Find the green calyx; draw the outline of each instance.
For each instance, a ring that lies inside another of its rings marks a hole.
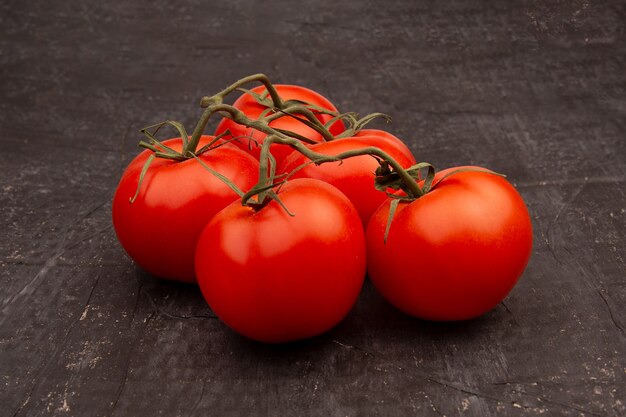
[[[219,141],[225,136],[231,133],[227,131],[215,137],[208,143],[199,149],[196,149],[199,141],[193,141],[182,124],[178,122],[169,120],[143,128],[141,131],[146,137],[147,141],[143,140],[139,142],[138,146],[149,150],[153,152],[148,158],[144,164],[140,173],[137,187],[134,196],[129,199],[130,204],[134,203],[138,196],[147,172],[153,161],[157,158],[167,159],[177,162],[181,162],[190,159],[195,159],[208,171],[224,182],[228,186],[241,197],[243,193],[233,182],[221,174],[213,170],[202,161],[198,157],[206,152],[224,145],[228,141]],[[165,126],[171,126],[175,128],[181,136],[182,144],[182,150],[178,151],[166,145],[154,136]]]
[[[221,137],[229,133],[228,131],[221,135],[217,136],[207,144],[196,152],[186,151],[179,152],[167,146],[155,139],[151,141],[153,143],[140,142],[139,146],[153,151],[154,153],[150,155],[144,164],[141,170],[136,191],[133,197],[129,199],[130,203],[134,203],[138,196],[146,174],[153,161],[157,158],[169,159],[177,162],[181,162],[190,159],[194,159],[207,171],[219,179],[235,192],[239,197],[243,197],[244,193],[237,187],[237,185],[225,176],[211,168],[198,157],[205,153],[221,146],[228,142],[217,143]]]
[[[414,180],[420,192],[415,194],[415,189],[408,188],[406,183],[403,178],[400,178],[398,171],[392,170],[385,161],[379,160],[380,166],[376,171],[375,186],[377,190],[385,192],[392,200],[390,204],[389,212],[384,235],[384,242],[387,243],[387,241],[392,222],[400,202],[412,202],[432,191],[446,179],[454,175],[464,172],[482,172],[505,177],[505,175],[486,169],[475,167],[460,168],[451,171],[442,176],[435,182],[435,167],[429,163],[423,162],[415,165],[405,170]],[[405,193],[392,193],[388,191],[390,189],[397,191],[401,190]],[[425,169],[427,170],[426,174],[422,181],[421,172]],[[419,185],[420,181],[422,183],[421,188]]]
[[[384,192],[392,199],[389,210],[384,236],[384,243],[386,243],[394,216],[400,202],[411,202],[425,195],[431,190],[435,175],[435,169],[432,164],[425,162],[416,164],[404,170],[413,181],[407,182],[406,177],[401,176],[399,170],[393,170],[389,163],[384,160],[379,160],[379,166],[375,173],[375,188],[380,191]],[[421,178],[421,172],[425,169],[427,170],[426,175],[421,187],[419,185]],[[402,190],[403,194],[388,191],[391,190],[397,191]]]
[[[223,145],[225,141],[219,142],[223,137],[229,135],[229,130],[213,138],[210,142],[199,149],[196,149],[199,143],[199,136],[197,141],[193,141],[193,136],[189,136],[181,123],[169,120],[143,128],[141,131],[146,137],[148,141],[141,140],[137,146],[153,151],[156,157],[178,161],[182,161],[196,157],[210,150]],[[177,151],[167,146],[155,137],[159,130],[165,126],[173,126],[178,132],[182,140],[182,151]],[[151,133],[150,129],[153,129]]]

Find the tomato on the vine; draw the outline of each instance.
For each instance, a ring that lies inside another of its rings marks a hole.
[[[365,245],[363,228],[355,208],[341,192],[331,185],[313,179],[298,179],[287,182],[278,192],[278,196],[291,215],[274,199],[259,210],[234,202],[213,217],[200,236],[196,252],[196,269],[199,285],[206,300],[217,316],[233,329],[246,337],[259,341],[271,343],[287,342],[319,335],[336,325],[349,311],[358,297],[365,275]]]
[[[344,193],[350,199],[357,209],[364,225],[366,225],[373,212],[387,199],[385,192],[376,190],[374,186],[375,172],[379,165],[374,157],[367,155],[363,155],[338,162],[331,162],[320,165],[309,164],[293,173],[293,178],[315,178],[332,184]],[[309,146],[311,150],[326,155],[336,155],[343,152],[372,147],[377,147],[395,159],[402,167],[407,168],[415,164],[415,159],[408,148],[398,139],[393,136],[394,140],[386,136],[386,132],[369,130],[369,135],[362,134],[357,137],[342,138]],[[293,152],[285,161],[277,172],[288,174],[309,161],[307,157],[298,152]]]
[[[368,253],[368,273],[376,287],[389,302],[404,312],[423,319],[444,321],[470,319],[483,314],[495,307],[512,289],[525,269],[531,253],[532,241],[532,226],[526,206],[517,191],[501,176],[473,167],[462,167],[441,171],[435,177],[434,186],[430,192],[411,202],[400,202],[390,224],[386,241],[385,236],[392,199],[385,202],[371,218],[366,234]]]
[[[225,135],[223,139],[240,138],[232,143],[259,159],[260,149],[266,134],[257,130],[239,124],[228,118],[223,118],[214,132],[216,136],[229,130],[232,136]],[[275,84],[274,86],[281,97],[284,101],[297,100],[337,113],[336,107],[326,98],[317,92],[301,86]],[[323,139],[322,135],[302,122],[303,116],[293,116],[285,115],[269,123],[269,127],[290,131],[305,137],[315,142],[321,142]],[[258,103],[252,95],[245,93],[234,102],[233,106],[244,113],[247,117],[256,120],[268,107]],[[278,165],[293,151],[289,146],[275,144],[271,146],[271,151],[276,160]],[[346,130],[342,121],[336,121],[329,128],[330,133],[337,135]],[[329,122],[334,116],[314,110],[312,110],[318,120],[323,124]],[[263,94],[267,91],[265,86],[259,86],[250,90],[258,94]],[[251,143],[248,138],[252,138],[256,143]]]
[[[362,129],[353,135],[355,137],[366,141],[371,146],[381,147],[381,149],[387,149],[394,148],[414,164],[416,163],[414,155],[404,142],[396,136],[386,131],[377,129]]]
[[[196,241],[203,228],[216,213],[240,196],[220,179],[205,169],[194,157],[180,162],[167,159],[156,158],[149,166],[139,188],[141,172],[152,151],[146,150],[137,156],[128,166],[121,178],[113,199],[112,212],[113,224],[119,241],[130,257],[145,270],[160,278],[195,283],[194,258]],[[197,158],[210,168],[229,179],[244,192],[256,183],[258,176],[258,162],[248,154],[228,143],[200,154]],[[161,142],[179,153],[182,148],[182,138],[175,138]],[[212,136],[202,136],[198,146],[202,147],[212,140]],[[130,202],[137,191],[136,199]]]

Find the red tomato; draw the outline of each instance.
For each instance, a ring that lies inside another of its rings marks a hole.
[[[319,165],[310,164],[294,173],[293,178],[315,178],[332,184],[344,193],[352,202],[358,211],[364,225],[366,225],[373,212],[388,198],[385,193],[374,188],[375,171],[380,166],[372,156],[364,155],[347,159],[340,162],[330,162]],[[349,138],[339,139],[310,146],[310,150],[327,155],[335,155],[344,152],[373,146],[379,148],[387,153],[405,168],[415,165],[415,159],[406,146],[400,142],[401,146],[380,136],[362,136]],[[298,152],[293,152],[285,161],[278,172],[283,173],[288,173],[310,160]]]
[[[260,149],[266,134],[239,124],[225,117],[219,124],[214,135],[219,135],[228,129],[234,137],[246,136],[253,137],[259,146],[251,143],[246,137],[233,143],[259,159]],[[337,111],[334,105],[324,97],[316,92],[301,86],[276,84],[275,87],[283,100],[301,100],[332,111]],[[288,116],[284,116],[270,123],[270,127],[292,131],[316,142],[324,141],[322,137],[317,131],[310,128],[296,118]],[[244,94],[235,101],[233,106],[245,113],[250,118],[254,120],[258,119],[262,112],[266,110],[266,107],[256,102],[255,98],[248,94]],[[292,148],[285,145],[274,144],[271,148],[272,155],[276,158],[279,167],[285,157],[292,152]],[[332,124],[329,130],[334,135],[339,134],[345,130],[343,123],[339,121]],[[331,115],[316,113],[318,119],[324,124],[332,119]],[[267,89],[263,86],[259,86],[251,90],[262,95]],[[229,135],[224,138],[229,140]]]
[[[385,146],[387,150],[391,147],[395,147],[397,151],[403,154],[408,160],[412,161],[413,166],[416,162],[415,158],[411,151],[403,141],[391,133],[377,129],[362,129],[353,136],[366,141],[372,146],[382,147]]]
[[[325,332],[338,323],[349,311],[358,297],[365,276],[365,246],[363,229],[356,211],[348,199],[334,187],[320,181],[308,179],[297,179],[287,183],[278,193],[282,201],[295,216],[291,216],[274,200],[258,211],[234,202],[215,216],[200,235],[196,252],[196,269],[199,285],[206,300],[218,317],[234,330],[251,339],[269,343],[279,343],[308,338]]]
[[[372,217],[367,229],[366,237],[368,252],[368,274],[382,295],[393,305],[409,314],[423,319],[443,321],[470,319],[483,314],[495,307],[511,290],[524,270],[530,257],[532,242],[532,228],[528,212],[519,194],[504,178],[491,173],[471,171],[456,173],[444,179],[424,196],[409,203],[400,203],[391,224],[386,244],[384,239],[391,199],[384,203]],[[452,170],[448,169],[438,173],[434,183]]]
[[[157,277],[186,282],[195,282],[194,263],[195,246],[199,234],[214,214],[236,199],[238,195],[219,179],[204,168],[194,158],[179,162],[158,158],[154,159],[143,180],[137,197],[132,204],[129,200],[136,192],[141,171],[152,151],[145,150],[129,164],[120,181],[113,200],[112,213],[114,229],[121,244],[132,259],[144,269]],[[256,183],[258,176],[258,162],[248,154],[231,145],[225,145],[203,153],[199,158],[208,166],[231,180],[244,192],[248,190]],[[182,139],[176,138],[162,142],[177,151],[182,151]],[[202,136],[199,147],[209,143],[212,137]]]

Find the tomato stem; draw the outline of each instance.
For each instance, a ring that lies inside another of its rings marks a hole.
[[[379,158],[389,164],[402,180],[409,198],[414,199],[421,197],[425,192],[419,186],[413,177],[394,159],[387,153],[376,147],[368,147],[347,151],[334,155],[328,155],[319,153],[312,150],[297,140],[279,133],[275,133],[266,137],[262,146],[260,160],[259,183],[243,196],[242,201],[242,205],[248,205],[250,200],[253,196],[258,195],[255,205],[264,205],[275,179],[272,166],[273,160],[271,156],[270,148],[272,144],[277,144],[288,145],[305,156],[313,163],[317,165],[330,162],[337,162],[354,157],[365,155],[369,155]]]
[[[390,123],[392,119],[390,116],[383,113],[376,112],[367,115],[360,119],[357,119],[358,115],[352,113],[353,117],[348,117],[350,127],[336,137],[338,138],[351,137],[357,134],[361,130],[369,123],[374,120],[378,118],[382,118],[386,123]]]
[[[276,89],[269,79],[265,74],[259,73],[260,74],[255,74],[242,78],[218,93],[210,97],[203,97],[201,100],[201,107],[208,107],[215,104],[221,104],[226,96],[246,84],[257,81],[262,83],[266,88],[272,100],[274,107],[281,109],[285,106],[284,105],[282,100]]]
[[[267,123],[280,118],[286,116],[298,119],[298,120],[322,135],[325,141],[331,141],[336,138],[330,132],[320,121],[311,110],[304,105],[291,105],[282,109],[277,109],[278,111],[264,119]],[[306,119],[296,118],[294,114],[299,114],[305,116]]]
[[[357,119],[356,113],[345,113],[341,114],[307,103],[294,100],[283,101],[274,85],[265,74],[260,73],[245,77],[235,82],[221,91],[211,96],[205,96],[200,101],[200,105],[204,110],[194,129],[191,136],[181,133],[183,140],[183,149],[180,155],[187,159],[197,155],[196,151],[201,137],[212,115],[217,112],[226,112],[235,117],[230,118],[236,122],[270,134],[277,131],[307,143],[316,143],[313,140],[289,131],[277,129],[270,132],[261,125],[252,126],[236,119],[237,115],[231,111],[232,108],[222,103],[226,96],[237,90],[241,90],[248,93],[254,94],[241,87],[252,82],[259,82],[264,85],[271,99],[271,108],[268,103],[266,112],[274,113],[261,117],[257,120],[263,121],[267,124],[282,117],[292,117],[319,133],[325,141],[331,141],[335,139],[329,128],[335,122],[347,120],[351,127],[338,137],[345,137],[348,133],[353,134],[357,132],[367,123],[377,117],[382,117],[389,121],[390,117],[380,113],[368,115],[361,119]],[[167,121],[157,125],[154,134],[165,124],[170,124],[181,132],[185,131],[182,125],[173,121]],[[316,112],[330,114],[334,116],[328,123],[324,124],[316,116]],[[255,97],[259,100],[264,101],[261,97]],[[147,127],[141,131],[145,134]],[[181,159],[177,154],[177,157],[172,159]]]
[[[301,115],[306,118],[296,118],[301,122],[318,132],[326,141],[333,140],[334,136],[330,132],[319,120],[315,115],[313,111],[304,104],[296,104],[284,102],[281,98],[276,89],[267,76],[263,74],[255,74],[239,80],[213,96],[205,96],[200,101],[200,106],[205,109],[202,114],[183,153],[195,153],[200,138],[206,127],[211,116],[218,111],[229,111],[224,107],[223,101],[226,96],[248,83],[258,81],[264,85],[272,100],[274,114],[265,118],[268,123],[280,117],[296,117],[293,115]],[[300,136],[297,139],[307,141],[307,138]],[[238,123],[241,122],[232,119]]]
[[[198,144],[211,116],[215,113],[219,113],[237,123],[267,134],[262,146],[260,162],[260,176],[258,184],[242,197],[242,204],[262,207],[269,198],[279,200],[274,190],[276,178],[276,162],[270,151],[271,144],[278,144],[290,146],[317,165],[329,162],[335,162],[358,156],[369,155],[375,158],[386,167],[387,172],[397,176],[402,188],[407,194],[407,199],[419,198],[429,190],[425,187],[421,189],[409,170],[405,170],[396,160],[379,148],[371,147],[348,151],[331,156],[315,152],[305,145],[318,143],[313,140],[290,131],[274,128],[268,124],[281,117],[290,117],[295,118],[317,132],[327,141],[335,139],[328,127],[337,121],[347,120],[350,125],[349,134],[354,134],[370,121],[378,117],[382,117],[389,121],[390,117],[380,113],[374,113],[359,119],[356,113],[351,112],[340,114],[309,104],[295,100],[283,101],[278,92],[265,74],[255,74],[241,79],[214,95],[202,97],[199,104],[204,110],[191,136],[188,136],[183,126],[179,122],[167,121],[141,130],[150,140],[140,142],[141,147],[151,150],[154,156],[179,161],[196,157],[198,153]],[[253,95],[258,102],[268,107],[257,120],[252,120],[236,107],[223,103],[224,98],[236,90],[240,90]],[[166,147],[153,136],[164,125],[171,125],[180,132],[183,142],[182,152],[177,152]],[[264,95],[260,95],[241,88],[249,82],[259,82],[264,85],[271,99],[271,105]],[[333,115],[334,116],[325,126],[316,116],[316,112]],[[257,196],[255,203],[249,201],[253,196]],[[154,133],[148,132],[150,127],[155,127]]]
[[[242,203],[247,206],[253,196],[258,195],[255,205],[264,205],[268,196],[269,196],[275,180],[275,161],[270,151],[271,144],[280,144],[289,146],[299,152],[318,165],[329,162],[335,162],[358,156],[369,155],[379,158],[391,166],[396,174],[400,177],[409,198],[418,198],[426,193],[420,188],[413,176],[388,154],[376,147],[368,147],[344,152],[331,156],[315,152],[303,144],[303,141],[299,138],[290,137],[287,132],[272,128],[266,119],[251,120],[241,111],[233,106],[221,103],[211,105],[205,110],[206,114],[220,113],[238,123],[262,132],[268,135],[264,140],[261,151],[260,162],[259,183],[243,196]],[[202,103],[209,102],[203,99]],[[311,145],[314,141],[308,140]],[[371,118],[380,116],[376,115]]]
[[[256,81],[261,82],[266,88],[270,96],[275,107],[281,110],[284,106],[283,102],[276,89],[265,74],[255,74],[239,80],[213,96],[206,96],[201,99],[200,106],[205,109],[202,114],[183,153],[184,154],[190,153],[195,154],[200,138],[205,129],[212,114],[216,112],[215,107],[221,105],[225,97],[245,84]]]

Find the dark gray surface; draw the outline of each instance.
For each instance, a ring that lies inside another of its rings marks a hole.
[[[624,2],[460,2],[373,1],[275,2],[137,2],[29,1],[4,1],[0,7],[0,208],[0,376],[0,416],[72,415],[261,416],[467,415],[472,416],[518,415],[615,416],[626,414],[625,276],[626,58]],[[241,339],[212,317],[197,288],[156,280],[136,268],[117,243],[110,222],[111,197],[125,164],[136,154],[139,128],[171,117],[191,127],[200,113],[196,101],[242,76],[263,71],[277,82],[305,84],[327,95],[341,110],[382,111],[395,117],[391,130],[406,140],[418,158],[442,167],[476,163],[507,174],[523,195],[532,214],[535,233],[533,257],[521,281],[502,305],[480,319],[465,323],[435,324],[408,318],[388,305],[367,282],[355,309],[335,330],[312,340],[287,346],[268,346]]]

